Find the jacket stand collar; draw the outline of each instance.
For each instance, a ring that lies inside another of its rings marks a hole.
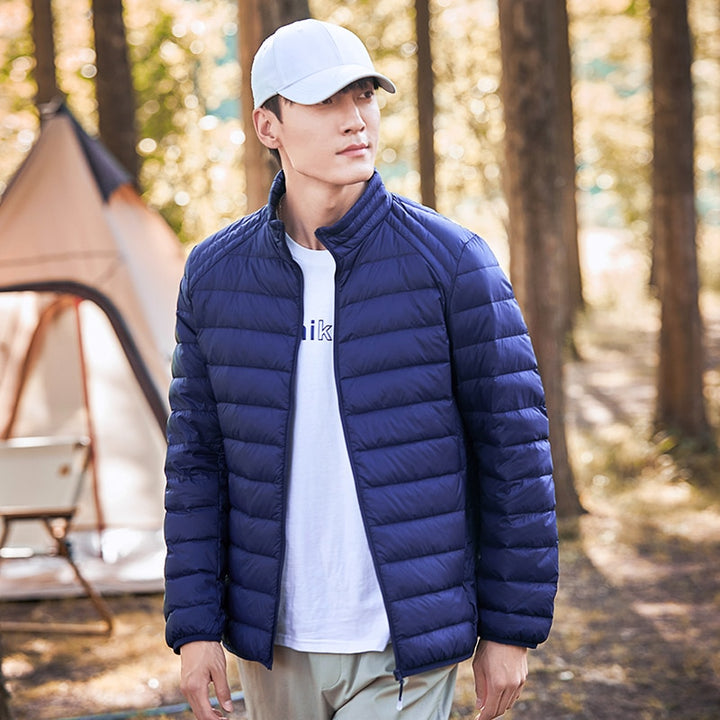
[[[369,180],[363,193],[355,204],[341,219],[331,226],[317,228],[316,237],[332,252],[336,259],[340,259],[351,252],[366,238],[372,234],[389,212],[392,199],[376,169]],[[285,192],[285,174],[281,171],[275,177],[270,190],[266,214],[275,242],[284,245],[285,231],[284,225],[277,214],[280,201]]]

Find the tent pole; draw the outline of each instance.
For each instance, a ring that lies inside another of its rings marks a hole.
[[[79,308],[82,298],[74,296],[74,305],[78,343],[78,348],[83,397],[90,443],[89,448],[89,464],[92,469],[92,478],[93,498],[96,512],[98,537],[99,557],[103,559],[103,533],[106,528],[98,481],[97,465],[95,449],[96,445],[96,434],[91,411],[87,375],[87,367],[85,357]]]
[[[63,296],[57,296],[40,309],[38,322],[27,344],[27,350],[18,373],[18,378],[11,408],[7,421],[0,431],[0,438],[7,439],[12,436],[20,405],[22,396],[30,371],[34,364],[48,327],[57,314],[67,305],[63,303]]]

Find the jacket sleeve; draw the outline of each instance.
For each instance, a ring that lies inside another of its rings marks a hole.
[[[477,548],[476,576],[479,613],[479,636],[488,640],[533,647],[547,638],[551,626],[558,573],[557,533],[548,422],[543,389],[531,341],[512,288],[486,243],[476,236],[465,245],[449,299],[449,320],[457,396],[467,436],[469,460],[469,496],[472,500]]]
[[[173,355],[170,400],[171,411],[167,427],[165,514],[164,528],[167,551],[165,566],[165,610],[167,643],[177,652],[182,644],[197,640],[220,640],[225,626],[223,603],[225,568],[227,486],[222,442],[216,405],[205,361],[198,344],[187,270],[179,290],[176,323],[176,347]]]

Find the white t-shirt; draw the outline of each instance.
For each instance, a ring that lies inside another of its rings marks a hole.
[[[335,264],[331,252],[312,250],[301,246],[288,237],[287,242],[293,257],[302,269],[304,278],[304,325],[297,366],[291,461],[287,509],[285,561],[283,571],[277,639],[278,644],[306,652],[349,653],[384,650],[390,640],[388,622],[365,532],[339,411],[333,359]]]

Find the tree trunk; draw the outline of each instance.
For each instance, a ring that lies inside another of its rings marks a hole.
[[[578,239],[578,231],[576,197],[576,169],[574,135],[574,124],[572,94],[572,69],[569,39],[569,26],[566,0],[553,0],[555,16],[552,25],[556,58],[555,80],[557,97],[558,157],[560,212],[562,225],[563,245],[566,251],[567,305],[567,313],[565,319],[565,331],[569,336],[572,332],[576,315],[583,310],[584,306]]]
[[[305,19],[310,17],[310,12],[308,0],[276,0],[273,2],[260,3],[260,11],[262,22],[263,36],[261,40],[273,33],[279,27],[297,20]]]
[[[139,160],[136,148],[137,138],[134,91],[126,39],[122,0],[93,0],[92,5],[97,70],[96,83],[99,123],[99,133],[104,144],[132,177],[133,181],[137,184],[139,169]]]
[[[434,129],[435,106],[434,101],[434,77],[432,65],[429,0],[415,0],[417,51],[417,93],[419,140],[418,146],[419,154],[421,202],[428,207],[435,208],[436,204]]]
[[[565,405],[563,375],[564,333],[563,320],[567,312],[566,270],[567,266],[562,230],[561,203],[557,188],[560,176],[557,159],[559,146],[552,24],[555,18],[551,4],[534,0],[503,0],[499,5],[502,68],[503,72],[502,89],[506,128],[505,145],[505,186],[509,212],[509,227],[512,281],[534,342],[547,399],[559,517],[573,518],[582,512],[569,460],[565,431]]]
[[[267,202],[268,192],[272,179],[278,168],[267,148],[257,139],[252,118],[253,110],[253,102],[250,84],[250,75],[253,57],[263,40],[274,32],[278,27],[294,21],[310,17],[308,0],[281,0],[277,2],[264,2],[260,0],[238,0],[239,24],[239,52],[243,82],[241,88],[242,119],[246,137],[244,147],[244,160],[246,183],[247,211],[251,212],[261,207]]]
[[[693,438],[704,438],[709,431],[703,394],[703,372],[704,368],[703,331],[698,301],[699,285],[696,248],[696,218],[695,209],[693,104],[691,70],[691,49],[686,0],[651,0],[651,38],[653,85],[653,132],[654,138],[652,227],[654,238],[656,284],[661,306],[656,418],[659,425]]]
[[[0,634],[0,720],[12,720],[13,717],[10,706],[10,695],[6,688],[4,676],[2,668],[3,652],[2,636]]]
[[[55,50],[53,28],[53,18],[51,0],[32,0],[32,33],[35,50],[35,79],[37,87],[35,102],[40,112],[43,105],[57,98],[58,92],[56,77]]]

